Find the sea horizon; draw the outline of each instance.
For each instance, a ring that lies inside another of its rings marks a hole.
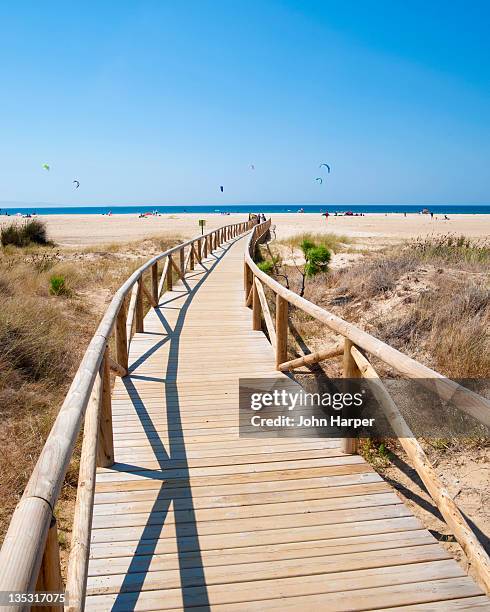
[[[436,214],[490,214],[490,205],[459,204],[416,205],[396,204],[255,204],[165,205],[111,205],[63,206],[27,205],[15,206],[10,203],[0,204],[0,215],[24,215],[29,214],[48,215],[117,214],[131,214],[146,213],[155,211],[162,214],[177,214],[248,213],[294,213],[303,212],[307,214],[316,214],[328,211],[330,213],[343,213],[349,211],[356,213],[363,213],[394,214],[398,213],[417,214],[426,209]]]

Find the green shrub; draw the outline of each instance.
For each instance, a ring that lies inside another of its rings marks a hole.
[[[312,246],[304,252],[306,260],[305,267],[305,275],[310,278],[314,276],[321,271],[325,271],[331,258],[331,253],[324,245],[320,245],[318,246]]]
[[[37,219],[30,219],[21,224],[14,222],[7,226],[1,227],[0,236],[2,246],[12,245],[18,247],[23,247],[31,244],[46,245],[52,245],[52,242],[48,240],[45,223]]]
[[[34,243],[40,245],[46,245],[51,244],[47,237],[47,232],[45,223],[40,220],[36,219],[30,219],[24,223],[23,231],[29,243]]]
[[[314,248],[315,248],[316,244],[311,240],[308,238],[306,238],[301,241],[300,246],[301,249],[305,255],[310,250]]]
[[[336,253],[342,251],[346,250],[346,246],[356,241],[354,239],[345,235],[336,234],[329,232],[306,232],[294,235],[278,241],[280,243],[292,248],[302,248],[301,244],[305,241],[317,244],[322,244],[330,250]]]
[[[70,292],[68,287],[64,276],[60,275],[54,275],[50,277],[50,284],[49,291],[51,295],[61,296],[62,295],[69,295]]]
[[[257,262],[257,267],[262,271],[270,275],[274,270],[274,265],[273,261],[269,260],[265,260],[258,263]]]

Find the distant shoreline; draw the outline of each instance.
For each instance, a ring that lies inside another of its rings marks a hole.
[[[370,205],[311,204],[302,205],[298,204],[273,204],[230,205],[225,203],[220,205],[196,205],[138,206],[73,206],[59,207],[23,206],[19,207],[13,206],[0,207],[0,215],[5,216],[7,210],[10,216],[18,214],[59,215],[102,215],[111,212],[115,215],[128,215],[156,211],[161,214],[218,214],[222,213],[239,214],[246,214],[250,212],[261,212],[272,215],[277,214],[298,213],[302,209],[305,214],[317,214],[327,211],[332,215],[336,212],[343,213],[350,211],[354,213],[373,214],[419,214],[425,208],[435,214],[460,215],[490,215],[490,205],[386,205],[382,204]]]

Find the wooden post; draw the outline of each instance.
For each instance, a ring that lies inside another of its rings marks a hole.
[[[250,290],[252,286],[252,273],[247,263],[248,262],[244,262],[244,282],[245,302],[247,303]]]
[[[200,239],[199,238],[196,242],[197,254],[197,258],[199,262],[200,264],[202,260],[202,240]]]
[[[261,330],[261,307],[258,293],[256,284],[253,282],[253,287],[252,310],[252,330]]]
[[[143,276],[141,276],[139,280],[137,297],[136,300],[135,323],[135,329],[136,333],[144,331],[144,325],[143,321],[144,317],[143,296]]]
[[[127,315],[126,310],[126,300],[124,299],[122,303],[117,316],[115,330],[116,352],[116,360],[126,371],[128,368],[128,345],[127,340],[126,319]]]
[[[179,251],[179,266],[181,279],[184,279],[185,275],[185,257],[184,248],[182,247]]]
[[[140,278],[133,286],[131,293],[130,301],[128,310],[127,314],[126,325],[126,334],[128,350],[132,339],[136,307],[138,297]]]
[[[259,298],[262,312],[271,345],[275,347],[277,343],[276,340],[276,336],[274,327],[269,307],[265,293],[262,284],[256,276],[254,282],[256,292]]]
[[[173,258],[172,254],[168,254],[168,266],[166,280],[166,287],[167,291],[172,291],[173,285]]]
[[[195,268],[195,258],[194,243],[191,243],[190,248],[190,253],[189,266],[190,270],[194,270]]]
[[[278,370],[279,365],[287,361],[287,346],[288,324],[288,302],[277,293],[276,298],[276,366]]]
[[[97,465],[100,467],[110,467],[114,462],[113,430],[112,425],[111,388],[110,370],[108,356],[110,350],[106,347],[105,353],[99,370],[102,384],[101,401],[98,437],[97,458]]]
[[[208,255],[208,238],[206,235],[203,240],[203,259],[206,259]]]
[[[159,299],[158,288],[158,262],[155,262],[152,266],[151,270],[152,286],[152,295],[154,299],[154,301],[158,304]]]
[[[41,564],[36,585],[36,591],[64,592],[60,563],[60,556],[56,518],[53,516],[51,520]],[[59,611],[63,604],[48,606],[33,606],[30,610],[37,611],[43,610],[54,611]]]
[[[66,591],[69,595],[68,606],[65,606],[65,612],[79,612],[84,609],[89,557],[95,486],[95,479],[98,450],[98,441],[103,391],[103,382],[104,366],[103,363],[96,377],[85,415],[83,436],[76,501],[68,566]],[[107,348],[104,360],[108,355]]]
[[[344,342],[343,367],[343,379],[359,378],[361,375],[360,371],[351,353],[351,349],[353,345],[352,341],[345,337]],[[358,446],[358,438],[343,438],[341,448],[344,453],[349,454],[356,454]],[[344,392],[348,390],[345,388]]]

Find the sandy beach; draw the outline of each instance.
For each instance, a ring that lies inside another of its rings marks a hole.
[[[441,234],[450,233],[478,238],[490,236],[490,215],[451,215],[450,220],[418,214],[408,214],[406,218],[401,214],[367,214],[362,217],[329,216],[328,220],[318,214],[280,213],[272,215],[272,221],[276,228],[276,234],[279,239],[303,232],[330,232],[347,235],[354,238],[360,238],[359,242],[382,244],[432,234]],[[187,239],[200,234],[198,219],[205,218],[207,231],[223,225],[244,220],[245,215],[233,214],[225,216],[217,214],[194,214],[165,214],[153,217],[139,218],[135,215],[121,214],[105,215],[37,215],[46,222],[49,236],[57,243],[64,246],[90,246],[139,240],[153,236],[177,237]],[[8,223],[17,218],[0,216],[0,224]]]

